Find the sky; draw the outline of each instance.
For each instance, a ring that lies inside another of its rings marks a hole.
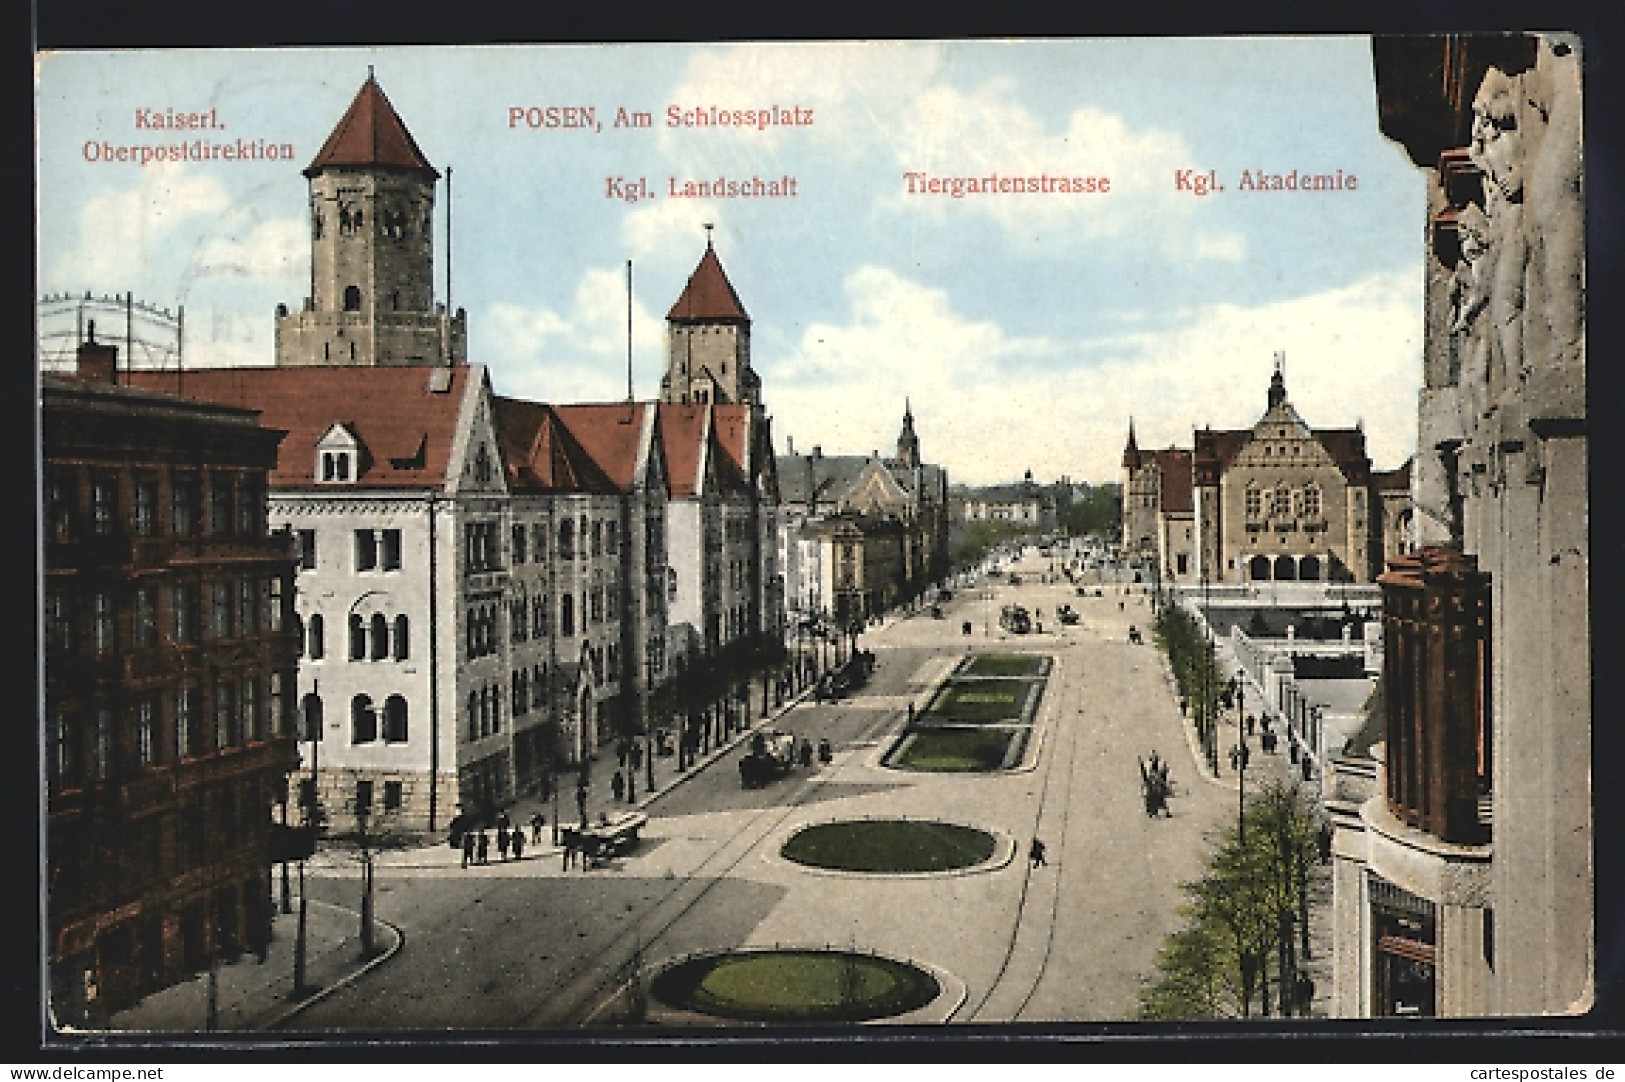
[[[778,449],[892,453],[907,402],[927,460],[946,466],[953,483],[1114,479],[1131,419],[1141,448],[1190,445],[1194,427],[1247,428],[1259,418],[1278,353],[1291,399],[1311,427],[1363,426],[1375,468],[1396,469],[1414,450],[1421,345],[1425,177],[1377,128],[1369,41],[1362,37],[1318,37],[346,48],[42,54],[36,58],[38,288],[42,294],[126,295],[159,309],[185,309],[185,365],[271,365],[275,305],[299,308],[310,289],[306,167],[367,77],[368,66],[441,179],[436,195],[436,300],[447,301],[447,170],[451,175],[450,306],[467,309],[470,361],[487,365],[498,393],[555,402],[624,399],[628,358],[627,261],[632,263],[630,350],[635,395],[653,399],[665,364],[665,315],[711,240],[752,322],[752,354]],[[111,161],[105,150],[197,140],[291,148],[291,156],[164,162]],[[940,179],[1001,177],[1106,178],[1109,190],[953,193]],[[672,185],[719,179],[796,183],[793,198],[675,198]],[[786,112],[801,124],[695,127],[668,121],[707,108]],[[1243,190],[1245,175],[1343,175],[1341,191]],[[146,126],[167,111],[213,112],[220,129],[174,132]],[[47,304],[39,329],[45,358],[76,316]],[[592,109],[588,127],[531,126],[552,106]],[[648,197],[630,201],[612,179],[646,179]],[[649,114],[649,127],[615,126],[620,111]],[[1224,190],[1198,194],[1195,178],[1211,174]]]

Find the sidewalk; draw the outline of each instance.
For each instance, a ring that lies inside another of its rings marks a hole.
[[[1210,771],[1190,718],[1182,719],[1198,774],[1207,782],[1236,791],[1242,780],[1231,764],[1230,751],[1244,742],[1248,749],[1247,792],[1254,793],[1270,782],[1305,784],[1300,765],[1296,765],[1289,750],[1290,735],[1277,731],[1277,749],[1273,754],[1262,751],[1262,730],[1256,726],[1251,737],[1245,736],[1243,722],[1246,713],[1263,714],[1256,704],[1265,702],[1262,690],[1248,675],[1244,682],[1242,709],[1221,710],[1215,730],[1219,767],[1217,775]],[[1331,887],[1329,867],[1314,863],[1309,868],[1309,938],[1311,953],[1307,959],[1299,958],[1299,967],[1315,982],[1309,1017],[1322,1018],[1330,1016],[1332,992],[1331,937]],[[1223,641],[1216,642],[1220,672],[1245,671]],[[1175,686],[1164,656],[1163,674],[1171,690]]]
[[[600,749],[596,760],[592,761],[586,811],[590,823],[647,808],[747,740],[755,728],[780,722],[804,700],[810,701],[811,687],[791,697],[762,717],[759,683],[753,688],[752,709],[742,728],[727,735],[694,760],[685,771],[677,771],[675,756],[654,759],[655,789],[647,790],[648,763],[639,768],[632,799],[615,800],[610,779],[619,767],[612,747]],[[525,843],[521,860],[504,859],[497,847],[495,828],[486,828],[489,839],[488,864],[476,866],[479,874],[534,875],[562,874],[562,847],[554,842],[556,819],[566,827],[579,824],[573,772],[562,776],[557,802],[534,795],[521,796],[502,807],[516,831],[523,829]],[[463,871],[461,848],[453,848],[444,829],[434,837],[409,846],[375,849],[374,866],[380,870],[442,871],[446,875]],[[327,878],[359,878],[362,870],[358,852],[352,843],[321,848],[307,865],[308,872]],[[531,816],[539,811],[545,820],[539,843],[532,841]]]
[[[374,952],[369,958],[362,955],[359,912],[311,899],[306,912],[306,991],[295,996],[293,976],[299,898],[292,898],[293,913],[275,913],[270,945],[263,963],[252,952],[218,968],[215,977],[215,1031],[248,1032],[270,1029],[374,966],[387,961],[401,946],[400,932],[391,925],[374,920]],[[203,1034],[209,1031],[209,977],[207,973],[152,995],[110,1019],[106,1028],[111,1031]],[[273,886],[279,884],[278,872],[273,872]]]

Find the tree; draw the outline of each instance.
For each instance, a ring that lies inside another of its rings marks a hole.
[[[1120,485],[1109,483],[1089,486],[1085,493],[1074,498],[1060,513],[1059,524],[1063,532],[1073,536],[1096,534],[1109,538],[1117,537],[1119,530],[1121,496]]]
[[[1295,998],[1300,943],[1295,942],[1295,931],[1307,947],[1307,870],[1315,842],[1316,817],[1311,799],[1295,784],[1272,783],[1245,803],[1246,834],[1233,825],[1221,831],[1201,879],[1181,885],[1188,901],[1180,911],[1187,924],[1169,936],[1157,953],[1158,978],[1140,994],[1140,1017],[1151,1019],[1250,1018],[1255,997],[1266,1017],[1272,1012],[1269,991],[1272,975],[1277,992],[1276,1008],[1284,1017],[1302,1010]]]

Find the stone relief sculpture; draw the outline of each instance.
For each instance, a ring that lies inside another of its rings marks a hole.
[[[1511,78],[1493,67],[1486,75],[1474,100],[1470,159],[1484,172],[1488,248],[1474,259],[1468,256],[1465,217],[1463,221],[1463,258],[1476,288],[1484,291],[1489,320],[1488,408],[1518,406],[1520,419],[1535,415],[1577,418],[1584,416],[1583,337],[1583,208],[1581,187],[1580,86],[1578,55],[1569,38],[1542,38],[1534,68]],[[1471,339],[1470,323],[1477,317],[1470,305],[1456,309],[1451,330]],[[1508,416],[1502,426],[1504,432],[1515,420]],[[1535,400],[1520,401],[1531,390]]]

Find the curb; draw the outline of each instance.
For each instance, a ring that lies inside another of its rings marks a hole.
[[[304,1010],[339,990],[348,986],[361,976],[394,957],[404,945],[404,934],[398,926],[375,918],[373,924],[384,928],[393,935],[393,943],[384,950],[377,953],[359,968],[351,971],[333,983],[304,998],[255,1028],[260,1031],[275,1029]],[[351,916],[359,920],[360,914],[345,907],[308,898],[307,904],[319,905]]]

